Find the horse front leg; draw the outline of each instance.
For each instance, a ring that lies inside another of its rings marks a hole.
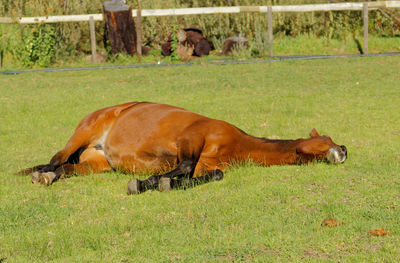
[[[142,181],[138,179],[135,179],[128,182],[127,193],[128,195],[137,194],[141,193],[147,190],[156,189],[160,186],[160,190],[168,190],[172,187],[167,183],[170,183],[173,178],[178,177],[176,178],[190,177],[191,174],[193,174],[196,163],[190,160],[185,160],[180,163],[175,169],[167,173],[158,175],[153,175],[146,179]]]
[[[196,186],[204,184],[209,182],[222,180],[224,175],[222,171],[218,169],[212,171],[208,171],[203,175],[199,177],[184,177],[176,179],[168,178],[161,178],[159,187],[161,191],[167,191],[171,189],[185,189],[192,188]]]

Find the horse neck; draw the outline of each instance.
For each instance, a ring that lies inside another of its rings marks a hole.
[[[291,164],[298,164],[298,155],[296,152],[296,147],[302,139],[294,140],[271,140],[263,138],[254,137],[249,135],[245,135],[240,143],[240,149],[238,155],[240,160],[250,160],[264,166],[274,165]]]

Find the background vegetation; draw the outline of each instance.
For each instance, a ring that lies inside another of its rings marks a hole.
[[[81,23],[62,23],[42,25],[0,25],[0,47],[6,54],[11,56],[10,60],[18,61],[25,65],[37,64],[46,66],[54,61],[61,63],[90,53],[89,23]],[[235,35],[240,35],[248,38],[254,50],[250,55],[261,57],[267,56],[267,38],[266,34],[267,22],[266,14],[232,14],[166,17],[152,17],[144,18],[143,25],[143,40],[148,46],[159,49],[160,44],[166,40],[174,24],[182,27],[193,26],[201,28],[217,49],[221,49],[226,38]],[[282,38],[304,36],[314,39],[325,39],[325,46],[330,47],[330,40],[343,42],[345,46],[357,40],[362,28],[362,19],[359,11],[345,11],[341,12],[318,12],[294,14],[274,14],[274,33],[276,38]],[[102,13],[102,1],[59,0],[55,1],[45,0],[1,0],[0,5],[0,16],[9,16],[13,17]],[[167,1],[159,0],[142,1],[138,0],[128,0],[127,3],[134,8],[140,7],[144,9],[241,5],[299,4],[326,3],[326,0],[219,0],[171,0]],[[370,33],[376,37],[392,38],[398,36],[400,31],[400,20],[399,11],[386,9],[379,9],[370,12]],[[99,48],[104,48],[104,22],[96,22],[96,36]],[[45,51],[34,47],[43,45],[43,40],[47,40]],[[42,57],[46,57],[41,61],[35,58],[34,52],[39,52]],[[395,44],[396,51],[400,49],[398,38]],[[394,51],[383,48],[380,51]]]
[[[259,262],[400,262],[400,240],[400,95],[400,57],[394,56],[281,62],[244,65],[173,67],[43,73],[0,76],[0,260],[6,263],[21,262],[228,262],[236,261]],[[138,176],[111,173],[69,178],[48,187],[32,185],[29,177],[17,177],[12,174],[22,168],[47,162],[55,152],[62,148],[83,116],[99,108],[134,100],[169,103],[215,118],[226,120],[254,135],[272,138],[304,138],[313,127],[330,136],[334,141],[348,147],[349,159],[342,165],[319,163],[302,166],[257,167],[250,164],[229,169],[223,180],[186,190],[176,190],[165,193],[154,191],[137,196],[125,196],[127,181]],[[347,224],[335,228],[321,227],[321,221],[329,216]],[[369,236],[368,231],[380,227],[390,231],[390,235],[381,237]]]

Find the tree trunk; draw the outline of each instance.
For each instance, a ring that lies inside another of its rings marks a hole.
[[[111,48],[111,52],[113,55],[119,53],[126,53],[132,55],[136,52],[136,33],[134,21],[132,17],[132,11],[130,6],[126,5],[120,0],[113,0],[104,2],[104,15],[106,27],[106,31],[105,34]]]

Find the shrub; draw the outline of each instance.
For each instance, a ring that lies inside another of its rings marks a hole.
[[[42,25],[38,27],[28,27],[24,34],[25,35],[23,40],[24,46],[21,52],[20,57],[21,61],[24,66],[31,66],[37,64],[43,67],[50,65],[53,61],[55,56],[55,38],[54,27],[50,25]]]

